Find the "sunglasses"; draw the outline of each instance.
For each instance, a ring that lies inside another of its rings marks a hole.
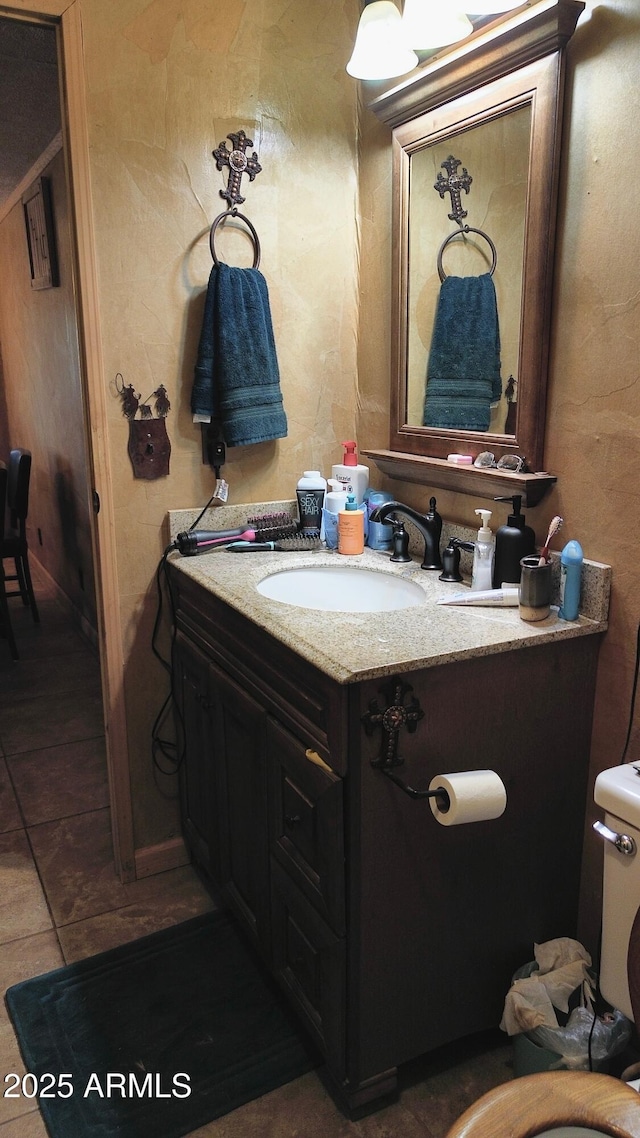
[[[504,455],[496,462],[495,456],[492,452],[486,451],[479,453],[474,462],[474,467],[489,468],[493,468],[514,473],[526,472],[526,459],[517,455]]]

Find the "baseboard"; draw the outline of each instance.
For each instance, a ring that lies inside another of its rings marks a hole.
[[[47,586],[55,595],[55,600],[64,610],[69,619],[81,632],[94,648],[98,649],[98,638],[97,631],[91,624],[38,559],[31,548],[29,554],[33,576],[34,571],[45,579]]]
[[[157,844],[140,848],[135,851],[136,879],[150,876],[188,864],[191,859],[183,839],[179,836]]]

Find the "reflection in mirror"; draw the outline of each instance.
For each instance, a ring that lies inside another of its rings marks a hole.
[[[486,431],[515,436],[525,224],[532,107],[528,104],[412,153],[410,160],[410,180],[407,369],[407,423],[411,425]],[[457,367],[458,377],[469,376],[464,395],[452,390],[453,374]],[[486,365],[483,379],[478,376],[478,359]],[[451,176],[453,170],[453,199],[448,188]],[[425,403],[427,375],[431,394]]]
[[[533,505],[556,479],[543,471],[546,395],[565,46],[584,7],[582,0],[535,0],[531,4],[473,34],[464,44],[424,62],[419,72],[375,98],[370,108],[392,128],[393,178],[392,353],[389,450],[365,452],[390,476],[470,493],[500,494],[521,493]],[[453,453],[475,456],[484,451],[526,459],[526,470],[519,474],[450,465],[446,457]],[[445,184],[453,171],[459,181],[460,209]]]

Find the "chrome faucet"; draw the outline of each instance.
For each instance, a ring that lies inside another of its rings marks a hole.
[[[442,519],[436,509],[436,500],[434,496],[430,500],[429,512],[423,516],[412,508],[395,501],[389,502],[374,509],[370,516],[371,521],[382,523],[392,515],[401,515],[409,519],[417,528],[425,540],[425,551],[421,569],[443,570],[439,547],[442,528]]]

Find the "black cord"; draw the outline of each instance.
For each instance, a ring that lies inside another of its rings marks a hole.
[[[178,772],[184,759],[185,736],[179,700],[174,699],[173,650],[177,634],[176,607],[170,579],[166,566],[168,555],[177,546],[173,543],[166,547],[158,565],[156,573],[156,583],[158,602],[151,643],[154,654],[170,677],[170,689],[155,719],[151,734],[151,750],[154,767],[164,775],[173,775]],[[171,657],[167,661],[159,650],[156,643],[160,628],[163,606],[162,583],[163,577],[166,586],[171,615]],[[182,740],[181,744],[161,736],[161,728],[173,708],[178,736]],[[170,769],[166,769],[161,761],[161,757],[169,763]]]
[[[627,734],[619,766],[624,763],[631,735],[633,723],[635,703],[637,692],[638,680],[640,665],[640,623],[637,630],[636,651],[634,676]]]
[[[216,495],[217,486],[213,493],[203,508],[198,516],[189,528],[189,532],[193,531],[206,511],[210,506]],[[215,468],[216,479],[219,479],[219,468]]]
[[[598,1018],[594,1006],[592,1010],[592,1022],[588,1038],[588,1057],[589,1071],[593,1071],[592,1041],[594,1031],[597,1019]]]

